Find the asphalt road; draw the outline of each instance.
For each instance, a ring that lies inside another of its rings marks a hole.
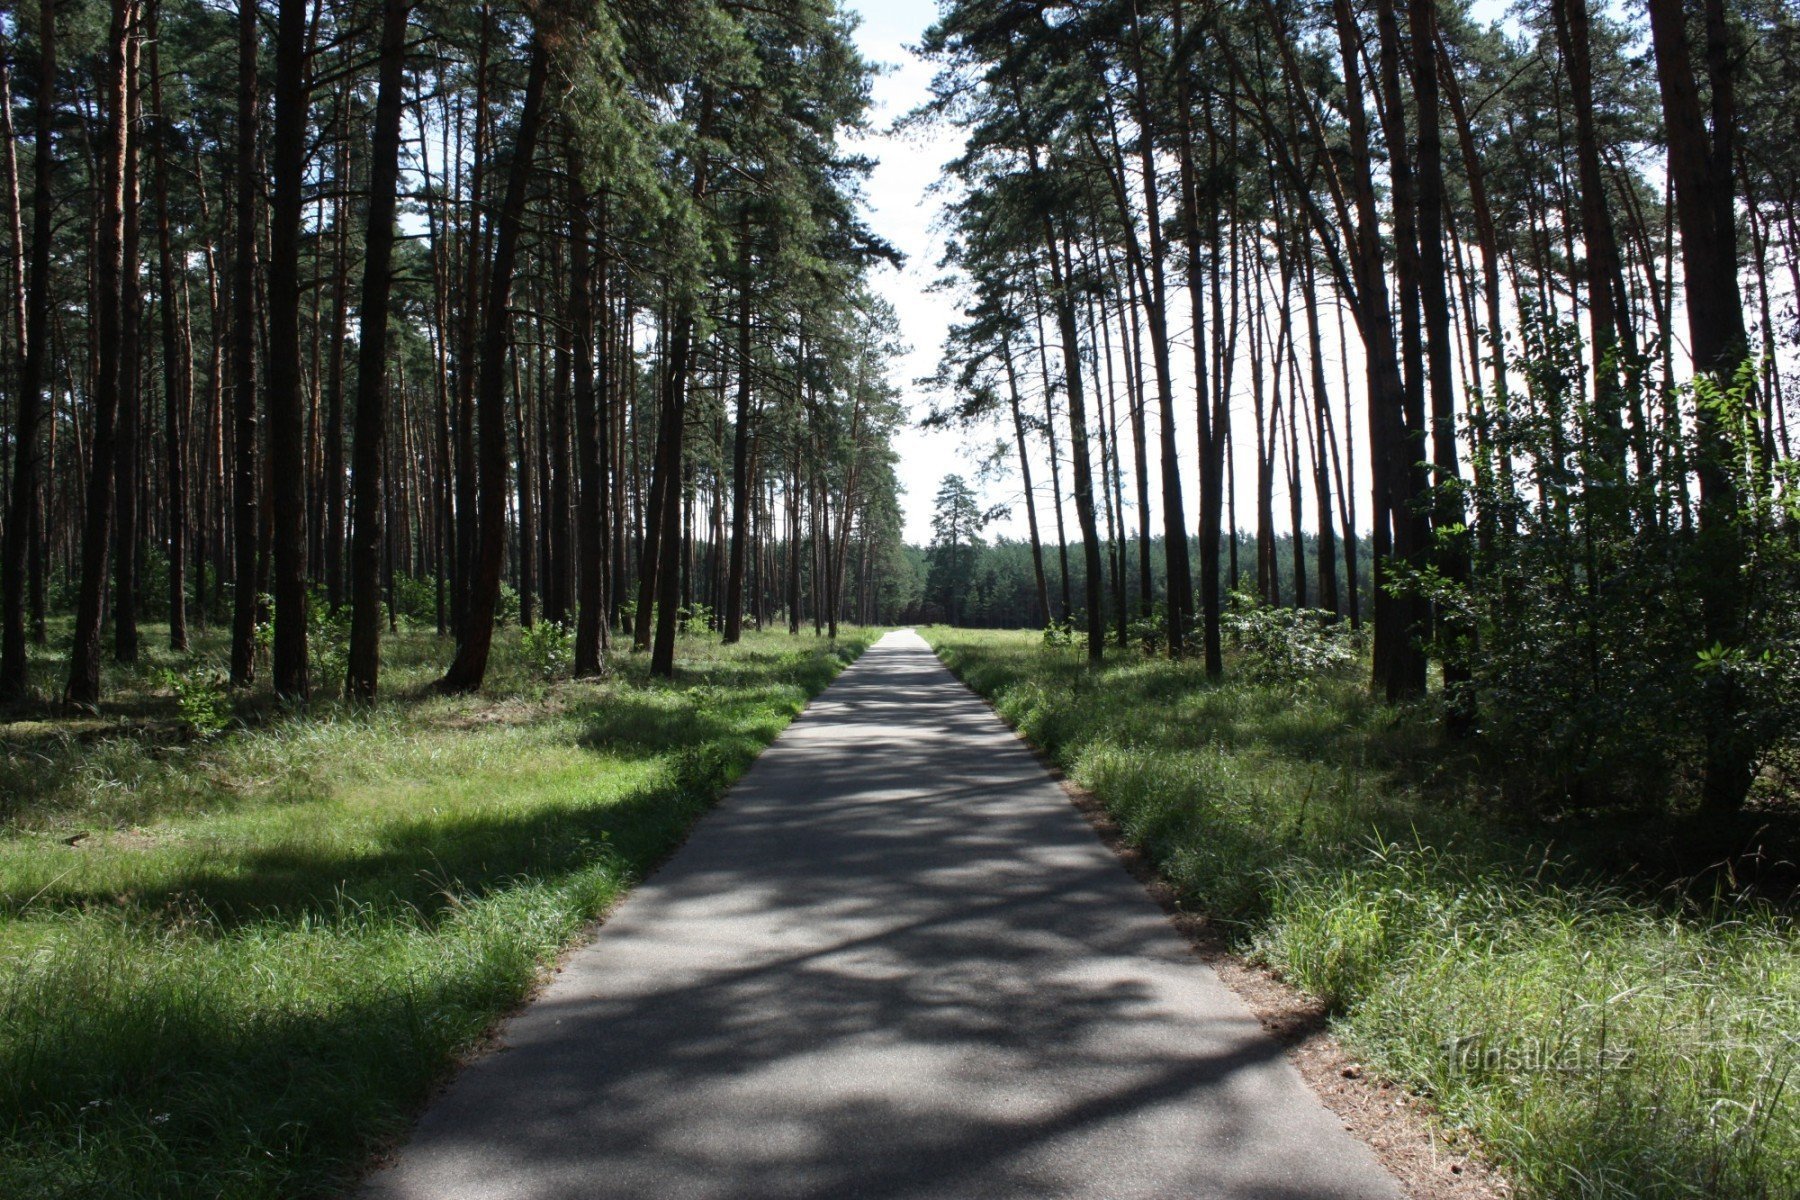
[[[1189,949],[1023,744],[909,632],[886,636],[795,721],[661,871],[639,887],[533,1005],[503,1028],[501,1049],[474,1062],[429,1108],[395,1164],[368,1179],[363,1195],[398,1200],[705,1198],[1189,1197],[1270,1200],[1398,1199],[1398,1185],[1319,1102],[1243,1004]]]

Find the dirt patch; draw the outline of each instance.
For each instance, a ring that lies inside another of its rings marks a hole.
[[[104,850],[145,851],[173,844],[184,840],[178,835],[154,832],[143,828],[133,828],[96,831],[84,830],[58,836],[58,840],[70,847],[83,850]]]
[[[435,728],[457,731],[471,731],[496,727],[527,725],[558,716],[570,709],[570,703],[551,691],[541,699],[507,698],[484,702],[478,706],[450,713],[431,723]]]

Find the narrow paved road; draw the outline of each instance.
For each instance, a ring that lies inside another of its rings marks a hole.
[[[1316,1099],[1246,1008],[1188,948],[1030,753],[910,632],[885,636],[784,733],[664,869],[637,890],[535,1003],[503,1029],[503,1050],[475,1062],[429,1109],[395,1165],[370,1178],[365,1195],[406,1200],[749,1198],[1148,1197],[1398,1200],[1397,1185]]]

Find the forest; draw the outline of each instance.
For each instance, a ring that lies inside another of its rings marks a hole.
[[[1093,660],[1147,622],[1161,653],[1197,655],[1218,679],[1233,600],[1314,611],[1368,632],[1372,686],[1392,702],[1435,696],[1449,732],[1554,757],[1544,787],[1561,795],[1642,799],[1645,786],[1735,812],[1794,735],[1800,665],[1800,498],[1791,438],[1800,342],[1794,79],[1800,77],[1800,15],[1788,3],[1659,0],[1618,12],[1571,0],[1519,5],[1494,24],[1435,1],[1313,4],[1025,4],[945,3],[920,48],[937,69],[930,98],[909,120],[955,127],[964,150],[946,169],[946,288],[964,313],[946,341],[929,424],[999,433],[1024,511],[1035,596],[1026,624],[1076,620]],[[980,488],[952,475],[935,498],[933,614],[956,614],[943,581],[982,571]],[[1239,514],[1240,477],[1255,508]]]
[[[1800,9],[1793,0],[938,0],[922,3],[900,66],[872,55],[882,5],[825,0],[0,0],[0,980],[0,1194],[24,1196],[338,1196],[403,1143],[420,1111],[645,880],[839,673],[891,671],[897,646],[962,681],[1056,768],[1219,959],[1265,975],[1351,1056],[1340,1079],[1419,1105],[1430,1154],[1489,1164],[1521,1196],[1776,1198],[1800,1190],[1800,937],[1800,458]],[[864,682],[808,714],[799,742],[849,722],[817,786],[855,789],[861,744],[923,746],[952,728],[915,663],[882,698]],[[899,203],[933,210],[930,241],[884,226],[872,180],[910,138],[955,149]],[[1533,1071],[1462,1054],[1496,1037],[1598,1054],[1607,1071]],[[857,911],[895,919],[940,880],[881,876],[914,859],[882,852]],[[717,901],[730,915],[787,893],[758,885]],[[955,439],[954,463],[906,453],[924,434]],[[747,860],[812,843],[759,839]]]
[[[142,621],[156,620],[179,651],[194,627],[226,626],[230,685],[249,686],[261,670],[281,698],[377,692],[382,634],[406,614],[455,639],[443,689],[480,687],[497,616],[569,625],[578,673],[598,671],[615,630],[669,671],[678,626],[702,606],[733,641],[745,616],[872,614],[899,522],[887,436],[902,414],[886,375],[894,318],[862,283],[869,268],[897,256],[856,215],[862,164],[838,143],[864,120],[867,73],[840,14],[814,5],[763,15],[663,6],[243,5],[137,2],[16,5],[6,18],[8,278],[4,655],[0,695],[100,703],[103,661],[136,662]],[[33,679],[30,653],[57,619],[73,621],[66,673]]]

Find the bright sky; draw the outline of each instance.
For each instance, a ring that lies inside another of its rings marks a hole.
[[[909,352],[896,367],[894,381],[912,401],[916,420],[930,403],[911,381],[933,373],[955,307],[946,296],[926,294],[936,274],[943,243],[929,230],[938,203],[926,193],[943,163],[954,156],[959,145],[953,134],[889,136],[880,131],[926,98],[933,68],[907,51],[936,17],[936,0],[850,0],[848,7],[863,17],[856,37],[865,56],[885,68],[874,84],[876,134],[856,147],[880,161],[869,183],[872,228],[907,255],[905,271],[880,268],[873,284],[897,311]],[[913,423],[896,438],[908,541],[923,543],[930,539],[930,503],[943,474],[959,470],[971,475],[978,450],[966,451],[962,434],[920,430]]]

